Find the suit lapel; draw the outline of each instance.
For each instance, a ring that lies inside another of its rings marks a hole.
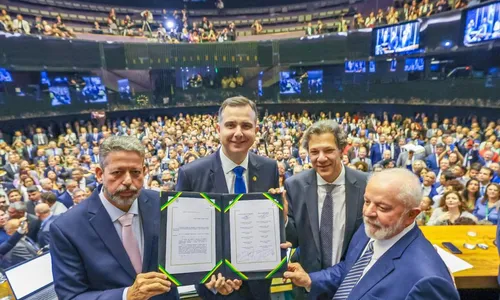
[[[353,289],[348,299],[351,300],[355,300],[360,299],[368,292],[379,282],[391,273],[395,269],[394,260],[399,259],[403,254],[406,248],[422,233],[416,224],[413,228],[398,241],[383,255],[376,262]]]
[[[155,231],[155,224],[159,221],[150,217],[154,215],[154,209],[151,202],[147,196],[142,192],[137,200],[138,201],[140,217],[142,222],[142,226],[144,238],[143,268],[143,272],[147,272],[151,263],[152,255],[154,247],[157,247],[157,241],[154,235]]]
[[[223,170],[219,151],[221,151],[220,149],[212,155],[214,155],[214,157],[212,163],[212,169],[210,173],[210,177],[211,183],[210,187],[213,187],[213,191],[212,189],[211,192],[220,193],[229,193],[226,182],[225,175]]]
[[[320,241],[319,236],[319,226],[318,203],[318,196],[317,187],[318,189],[317,181],[317,177],[316,179],[317,174],[312,168],[310,172],[309,170],[309,175],[305,183],[305,191],[304,195],[308,195],[309,199],[305,199],[307,209],[314,242],[319,253],[321,253]]]
[[[88,210],[89,216],[89,221],[91,225],[104,244],[117,261],[134,280],[137,275],[118,235],[109,215],[100,200],[99,196],[100,188],[99,188],[88,198],[89,204]]]
[[[357,218],[359,203],[360,199],[362,199],[360,193],[362,192],[357,184],[356,178],[350,168],[344,167],[346,174],[345,178],[346,206],[346,224],[344,236],[344,242],[342,248],[342,255],[347,250],[349,237],[352,237],[354,233]]]
[[[249,153],[248,174],[248,190],[247,190],[249,193],[266,191],[267,192],[265,189],[261,189],[259,185],[260,183],[259,179],[257,175],[258,174],[259,174],[260,165],[257,161],[256,159],[256,155],[252,153]]]

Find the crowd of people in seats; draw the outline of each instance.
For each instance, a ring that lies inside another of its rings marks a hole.
[[[155,20],[153,14],[150,10],[144,10],[136,16],[126,15],[122,18],[118,17],[114,8],[112,8],[107,16],[105,24],[95,21],[90,33],[97,34],[120,35],[134,37],[147,37],[155,39],[160,42],[169,43],[177,43],[181,42],[192,43],[218,42],[235,41],[237,37],[236,26],[234,22],[228,22],[227,26],[223,28],[215,28],[213,23],[206,17],[202,18],[201,22],[192,21],[188,19],[188,9],[176,10],[169,12],[164,8],[161,17],[159,21]],[[54,23],[45,20],[40,16],[36,16],[33,22],[27,22],[21,14],[17,14],[15,19],[3,8],[0,14],[0,31],[11,33],[28,34],[33,34],[65,38],[74,38],[76,35],[73,29],[65,25],[61,15],[57,15]],[[250,27],[252,34],[261,34],[263,30],[263,26],[259,20],[255,20]]]
[[[36,16],[34,21],[31,23],[25,20],[22,14],[17,14],[15,19],[13,21],[9,13],[4,9],[2,9],[0,15],[0,31],[11,33],[24,34],[33,34],[66,38],[72,38],[76,37],[75,33],[70,27],[66,26],[61,16],[57,14],[55,22],[51,24],[40,16]]]
[[[416,20],[419,18],[427,17],[454,9],[461,9],[467,7],[469,1],[465,0],[454,0],[452,4],[447,0],[396,0],[393,6],[388,7],[386,11],[379,8],[377,12],[373,11],[367,16],[364,16],[360,13],[354,15],[350,28],[351,29],[374,28],[372,27],[394,24],[401,22]],[[347,30],[339,30],[343,32]]]
[[[365,172],[376,172],[390,168],[406,168],[420,178],[424,197],[421,203],[422,212],[417,219],[419,225],[497,224],[500,193],[500,121],[474,117],[466,118],[441,118],[437,115],[429,116],[423,113],[414,116],[390,115],[385,112],[381,115],[356,113],[323,112],[313,115],[304,110],[301,114],[288,112],[264,115],[260,120],[256,141],[250,151],[276,160],[280,177],[279,182],[282,187],[286,179],[312,167],[307,150],[299,147],[303,132],[316,120],[334,119],[348,135],[347,144],[342,151],[342,161],[345,166]],[[79,121],[45,128],[29,125],[13,132],[0,132],[0,227],[0,244],[10,237],[20,225],[8,227],[6,221],[28,216],[29,238],[35,251],[48,243],[47,219],[55,218],[87,198],[97,186],[95,171],[100,162],[99,147],[103,140],[112,135],[136,136],[146,148],[145,158],[147,169],[145,188],[161,191],[172,191],[175,187],[178,168],[219,150],[220,142],[216,127],[218,120],[216,115],[181,114],[174,117],[134,118],[118,120],[100,120],[100,124]]]

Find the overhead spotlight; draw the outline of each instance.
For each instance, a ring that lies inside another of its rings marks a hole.
[[[447,40],[448,41],[445,41],[442,43],[443,47],[448,48],[450,48],[452,46],[452,42]]]
[[[169,20],[166,22],[166,28],[169,29],[173,29],[175,25],[173,21]]]

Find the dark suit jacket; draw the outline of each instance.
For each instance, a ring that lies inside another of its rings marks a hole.
[[[25,146],[23,149],[23,155],[24,159],[30,162],[34,162],[33,161],[36,156],[37,152],[37,147],[33,145],[32,144],[31,151],[28,150],[28,147]],[[30,152],[31,154],[31,159],[30,156]]]
[[[366,299],[411,299],[416,300],[439,299],[456,300],[460,298],[446,266],[433,247],[423,235],[420,229],[416,225],[397,242],[381,257],[377,261],[352,290],[347,299],[351,300]],[[365,233],[364,226],[361,226],[354,236],[347,252],[346,258],[338,264],[327,269],[310,274],[312,282],[311,290],[309,295],[310,299],[316,299],[317,295],[325,294],[331,299],[350,270],[363,252],[369,240]],[[414,259],[419,257],[424,259]]]
[[[439,169],[439,164],[438,162],[435,154],[430,154],[426,159],[426,163],[427,167],[433,171],[436,175],[436,177],[438,173],[440,168]]]
[[[32,240],[36,242],[37,242],[37,238],[41,223],[40,221],[35,215],[31,214],[28,213],[27,216],[28,232],[27,236]]]
[[[370,150],[370,158],[373,165],[377,164],[378,163],[382,160],[382,156],[383,154],[380,150],[380,143],[377,143],[373,144]],[[388,145],[386,144],[384,144],[385,149],[388,149]]]
[[[13,168],[11,164],[9,163],[8,163],[2,168],[6,171],[5,180],[6,181],[10,182],[14,181],[16,173]],[[17,171],[19,172],[19,165]]]
[[[322,266],[321,256],[317,189],[317,174],[314,169],[310,169],[293,176],[285,181],[285,189],[287,192],[287,197],[289,209],[288,214],[288,221],[286,230],[287,240],[292,243],[294,247],[300,247],[300,252],[299,261],[303,268],[308,272],[312,272],[321,270]],[[344,243],[342,246],[342,258],[345,254],[352,237],[358,228],[362,223],[362,210],[364,202],[364,194],[367,182],[367,174],[345,167],[346,216],[344,239]]]
[[[52,268],[55,287],[58,298],[62,300],[73,299],[89,300],[98,299],[121,300],[124,289],[132,285],[137,275],[110,218],[99,197],[100,188],[97,188],[89,198],[57,218],[50,226],[51,241],[50,250],[52,257]],[[158,193],[151,191],[143,190],[136,201],[138,201],[144,235],[143,273],[158,270],[158,239],[160,215]],[[174,286],[169,293],[152,298],[156,300],[179,299],[177,290]]]
[[[186,165],[179,169],[176,191],[191,191],[211,193],[228,193],[227,185],[220,158],[220,150],[208,156],[194,161]],[[250,153],[249,152],[248,173],[248,192],[266,192],[271,188],[277,188],[279,185],[279,177],[276,161]],[[270,299],[270,286],[271,282],[268,280],[259,280],[255,281],[245,281],[238,292],[234,292],[226,297],[219,294],[215,295],[203,285],[198,285],[197,288],[198,293],[202,299],[254,299],[263,300]],[[251,179],[256,177],[255,182]]]
[[[26,202],[25,200],[26,209],[28,210],[26,210],[28,214],[36,215],[35,214],[35,208],[36,204],[32,201],[31,200],[27,200]]]
[[[38,233],[38,244],[41,248],[46,246],[50,244],[50,230],[51,224],[60,216],[51,215],[50,217],[43,222]]]
[[[72,197],[67,191],[65,191],[59,195],[58,196],[58,201],[62,203],[68,208],[72,207],[74,204]]]

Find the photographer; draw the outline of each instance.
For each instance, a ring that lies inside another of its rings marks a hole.
[[[152,32],[150,24],[152,24],[154,20],[153,18],[153,14],[148,10],[146,10],[142,12],[140,14],[143,19],[142,22],[142,31],[144,32],[146,28],[151,36],[152,34]]]

